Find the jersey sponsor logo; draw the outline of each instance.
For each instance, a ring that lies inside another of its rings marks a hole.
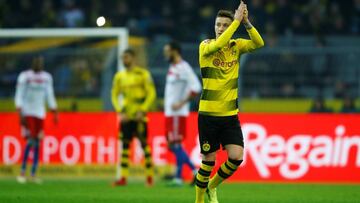
[[[40,84],[45,82],[45,80],[41,79],[37,78],[39,79],[29,79],[28,78],[27,83],[36,83]]]
[[[229,62],[220,60],[221,59],[214,59],[213,61],[213,65],[217,67],[230,67],[235,66],[238,62],[239,61],[235,60]]]
[[[173,76],[177,79],[181,78],[180,77],[180,75],[172,70],[170,68],[167,75],[169,76]]]

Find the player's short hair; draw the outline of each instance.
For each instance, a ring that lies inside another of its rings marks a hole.
[[[35,54],[32,58],[32,62],[33,61],[44,59],[43,55],[39,54]]]
[[[176,51],[180,54],[181,54],[182,50],[180,43],[176,41],[172,41],[167,44],[170,46],[171,50],[175,50]]]
[[[125,53],[128,54],[132,55],[134,58],[136,55],[136,54],[134,50],[130,48],[129,48],[125,50],[124,53],[125,55]]]
[[[216,17],[225,17],[231,19],[233,22],[234,18],[234,15],[232,11],[228,10],[219,10]]]

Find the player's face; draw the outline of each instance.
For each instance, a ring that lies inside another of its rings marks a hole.
[[[39,71],[43,69],[44,61],[43,57],[37,57],[33,59],[32,65],[32,69],[35,71]]]
[[[233,21],[229,18],[225,17],[217,17],[215,23],[215,30],[216,38],[217,38],[229,27],[232,22]]]
[[[164,56],[167,61],[172,62],[174,57],[173,56],[172,51],[170,45],[165,45],[163,51]]]
[[[127,53],[124,53],[122,57],[123,63],[125,67],[130,67],[132,64],[134,59],[132,58],[134,58],[131,54]]]

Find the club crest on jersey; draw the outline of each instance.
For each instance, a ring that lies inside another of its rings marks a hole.
[[[236,50],[234,48],[231,52],[231,55],[234,56],[236,55]]]
[[[203,151],[208,152],[209,151],[211,147],[209,143],[207,142],[206,142],[202,144],[202,147]]]

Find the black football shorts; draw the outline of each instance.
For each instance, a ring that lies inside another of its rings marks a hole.
[[[199,114],[198,117],[198,125],[200,145],[202,154],[206,154],[214,152],[220,149],[220,145],[223,147],[229,144],[233,144],[238,145],[244,147],[243,135],[241,129],[239,120],[237,115],[220,117],[216,116],[210,116]]]

